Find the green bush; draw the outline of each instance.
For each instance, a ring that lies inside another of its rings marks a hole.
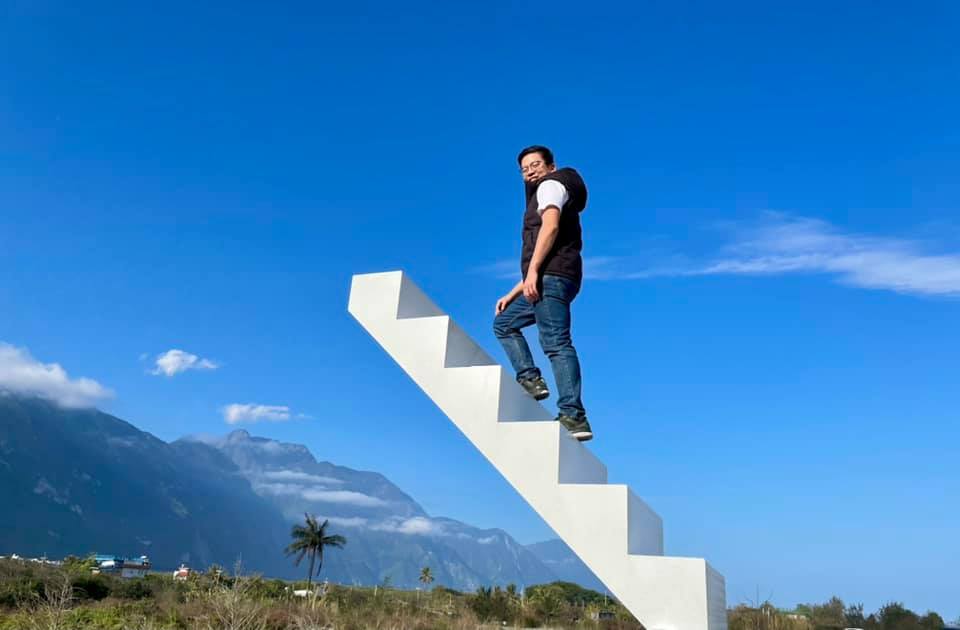
[[[592,604],[604,605],[608,603],[610,598],[596,591],[582,587],[578,584],[561,581],[557,581],[552,583],[532,586],[527,589],[526,594],[531,599],[535,598],[539,592],[549,589],[567,604],[577,606],[584,606]]]
[[[114,589],[111,594],[115,597],[122,599],[133,600],[142,600],[153,596],[153,591],[147,581],[141,578],[137,578],[120,582]]]
[[[292,590],[301,584],[255,577],[233,577],[213,572],[191,576],[187,581],[175,581],[167,575],[154,574],[130,581],[106,575],[90,575],[78,560],[64,568],[19,561],[0,561],[0,630],[53,627],[81,630],[192,630],[196,628],[253,628],[267,630],[295,630],[323,628],[358,630],[373,628],[464,630],[487,624],[591,630],[639,630],[639,624],[622,605],[596,592],[563,582],[528,587],[523,600],[514,586],[483,588],[470,595],[439,586],[427,593],[381,588],[330,585],[323,597],[303,599],[292,596]],[[865,614],[861,605],[846,606],[835,597],[824,604],[803,605],[788,613],[766,602],[757,607],[742,605],[728,611],[729,630],[833,630],[850,627],[872,630],[940,630],[944,621],[934,613],[919,615],[898,604],[889,604],[873,614]],[[613,611],[617,618],[596,622],[591,614],[603,610]],[[224,621],[245,619],[242,624]]]
[[[88,600],[99,601],[104,599],[111,594],[112,585],[109,579],[101,575],[89,575],[89,574],[73,578],[72,582],[75,598]]]
[[[0,607],[13,608],[28,606],[41,599],[44,595],[44,581],[39,578],[26,576],[0,582]]]
[[[480,587],[475,594],[468,599],[468,605],[481,622],[492,621],[513,623],[518,613],[518,602],[506,592],[499,587],[492,589],[485,587]]]

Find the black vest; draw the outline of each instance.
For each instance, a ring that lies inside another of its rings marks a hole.
[[[577,171],[571,168],[562,168],[533,183],[526,183],[527,206],[523,221],[521,266],[522,278],[526,277],[542,222],[537,203],[536,190],[540,183],[547,180],[558,180],[567,190],[569,198],[561,210],[558,233],[554,244],[540,268],[540,277],[548,274],[562,276],[572,279],[579,285],[582,280],[582,234],[579,215],[586,207],[587,199],[587,190],[582,178]]]

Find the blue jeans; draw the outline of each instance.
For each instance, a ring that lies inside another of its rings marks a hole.
[[[525,327],[537,323],[541,347],[550,360],[558,392],[558,407],[561,414],[576,418],[582,418],[586,415],[581,399],[581,374],[578,356],[571,340],[570,329],[571,321],[570,306],[580,288],[572,279],[554,275],[544,275],[540,289],[541,299],[532,305],[522,294],[494,319],[494,331],[517,374],[517,381],[541,376],[540,370],[536,367],[529,347],[521,331]]]

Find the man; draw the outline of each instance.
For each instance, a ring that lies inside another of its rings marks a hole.
[[[495,309],[494,330],[516,372],[518,382],[534,399],[543,400],[550,395],[540,371],[535,365],[528,345],[520,330],[536,322],[542,348],[551,363],[558,391],[559,422],[578,440],[586,441],[594,437],[581,400],[581,377],[579,360],[570,335],[570,305],[580,289],[582,278],[582,240],[579,216],[587,203],[587,189],[580,175],[572,168],[557,169],[552,152],[544,146],[531,146],[520,152],[518,159],[526,190],[526,204],[522,232],[521,281],[507,294],[498,300]]]

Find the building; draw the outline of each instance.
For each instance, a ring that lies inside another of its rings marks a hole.
[[[147,556],[141,556],[135,559],[131,559],[113,555],[96,555],[95,559],[97,566],[94,570],[95,573],[107,574],[127,579],[132,578],[145,577],[151,568],[151,564]]]
[[[176,581],[186,581],[192,572],[185,564],[181,564],[177,570],[173,572],[173,579]]]

